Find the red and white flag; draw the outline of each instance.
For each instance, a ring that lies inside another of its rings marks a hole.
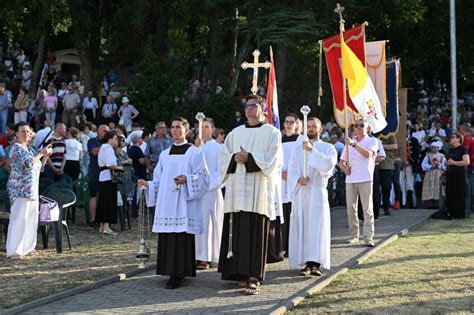
[[[267,107],[268,122],[280,130],[280,125],[278,105],[277,86],[275,69],[273,57],[272,47],[270,45],[270,58],[271,64],[269,72],[268,82],[267,89],[267,97],[266,101]]]

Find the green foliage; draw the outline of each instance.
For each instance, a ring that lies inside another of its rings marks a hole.
[[[194,106],[190,106],[190,112],[188,115],[188,119],[192,119],[189,121],[195,121],[194,115],[198,112],[203,112],[207,117],[211,117],[215,122],[216,128],[223,128],[228,131],[231,130],[231,123],[233,118],[236,111],[241,111],[243,114],[243,109],[241,105],[234,98],[228,97],[222,93],[218,95],[213,95],[206,99],[202,99],[199,103]]]
[[[183,108],[175,102],[175,97],[180,97],[186,89],[187,81],[183,79],[185,76],[184,72],[185,66],[172,57],[165,57],[159,60],[154,53],[147,49],[143,58],[139,64],[139,73],[133,78],[131,91],[130,95],[131,103],[135,105],[140,112],[140,122],[145,126],[151,128],[160,120],[169,121],[174,115],[183,115]]]
[[[293,11],[283,7],[271,12],[258,15],[251,27],[255,28],[257,32],[257,39],[261,45],[273,45],[278,44],[288,46],[295,45],[298,40],[304,38],[311,38],[315,41],[317,41],[319,36],[319,30],[322,24],[318,24],[313,13],[309,11]]]

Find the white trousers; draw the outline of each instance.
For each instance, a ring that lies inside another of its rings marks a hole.
[[[203,208],[202,217],[202,226],[203,234],[199,234],[195,235],[195,242],[196,260],[207,262],[212,262],[217,263],[219,260],[220,244],[222,235],[223,221],[224,217],[223,210],[223,197],[220,189],[207,192],[202,199]]]
[[[412,197],[413,195],[414,197],[414,181],[415,179],[413,173],[411,164],[407,166],[404,166],[401,172],[400,173],[400,183],[402,195],[402,205],[406,205],[407,201],[406,200],[407,195],[407,191],[411,190],[413,193]]]
[[[19,122],[26,122],[27,120],[27,111],[19,111],[14,113],[14,123],[17,124]]]
[[[6,247],[7,257],[17,254],[22,256],[26,255],[35,249],[37,241],[38,218],[39,212],[39,202],[24,198],[16,198],[11,207],[11,214],[9,223]]]

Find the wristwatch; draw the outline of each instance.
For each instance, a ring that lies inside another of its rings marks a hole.
[[[350,145],[354,148],[355,148],[356,144],[355,142]]]

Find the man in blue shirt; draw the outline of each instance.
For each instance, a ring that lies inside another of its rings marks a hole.
[[[161,152],[169,148],[173,143],[172,138],[168,135],[167,131],[166,122],[160,121],[155,125],[156,137],[151,137],[146,147],[145,156],[147,168],[149,173],[153,174],[154,169],[157,164],[159,160],[159,156]]]
[[[6,90],[6,87],[4,83],[2,83],[4,82],[0,83],[0,133],[5,133],[7,125],[9,107],[11,107],[12,101],[12,95],[10,91]]]
[[[90,159],[88,174],[89,178],[89,188],[90,200],[89,204],[90,218],[91,223],[95,221],[96,208],[97,200],[98,187],[99,183],[99,176],[100,172],[98,164],[98,155],[100,148],[102,144],[101,140],[106,132],[109,131],[109,127],[105,125],[99,125],[97,132],[97,137],[89,139],[87,146]]]

